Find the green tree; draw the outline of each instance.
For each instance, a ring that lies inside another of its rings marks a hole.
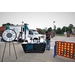
[[[75,27],[72,28],[75,29]]]
[[[69,28],[70,33],[72,33],[72,28],[73,30],[74,26],[73,24],[69,24],[68,28]]]
[[[62,32],[61,28],[57,28],[56,32],[57,34],[61,34]]]
[[[48,31],[46,29],[42,29],[43,33],[44,32]]]
[[[53,31],[52,30],[51,26],[50,29],[49,27],[47,31],[49,32]]]
[[[65,26],[63,26],[62,31],[62,33],[69,31],[69,28]]]
[[[43,30],[41,29],[40,28],[38,32],[40,33],[38,34],[43,34]]]
[[[66,32],[70,30],[68,29],[70,28],[66,27]]]
[[[12,24],[9,23],[5,23],[7,24],[2,24],[2,26],[10,26]]]
[[[73,24],[68,24],[70,25],[67,27],[72,28],[75,26]]]

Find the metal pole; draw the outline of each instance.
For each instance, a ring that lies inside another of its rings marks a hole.
[[[14,43],[13,44],[14,50],[16,58],[17,60],[17,56],[15,48]]]
[[[4,55],[6,46],[6,42],[5,42],[4,53],[3,51],[2,61],[0,62],[3,62]]]
[[[53,21],[53,32],[54,30],[54,25],[55,21]]]
[[[65,33],[66,31],[66,26],[65,28]]]
[[[25,35],[23,36],[25,36],[24,41],[26,40],[26,24],[24,24],[25,28],[24,26],[25,31]]]
[[[10,55],[10,41],[9,43],[9,57]]]
[[[26,38],[26,24],[23,25],[25,26],[24,29],[25,32],[24,37],[24,42]],[[22,23],[24,23],[23,20]]]

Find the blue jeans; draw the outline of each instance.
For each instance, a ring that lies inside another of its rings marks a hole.
[[[50,50],[50,40],[47,40],[46,43],[46,50]]]

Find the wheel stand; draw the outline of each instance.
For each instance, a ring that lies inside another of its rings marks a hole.
[[[5,45],[3,53],[2,60],[1,62],[3,62],[5,51],[7,42],[5,42]],[[14,43],[12,42],[15,54],[17,60],[17,56],[15,48]],[[9,43],[9,57],[10,55],[10,41]]]

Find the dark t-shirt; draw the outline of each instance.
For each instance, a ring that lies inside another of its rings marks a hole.
[[[46,34],[46,40],[48,39],[48,40],[50,40],[50,34]],[[49,38],[49,39],[48,38]]]

